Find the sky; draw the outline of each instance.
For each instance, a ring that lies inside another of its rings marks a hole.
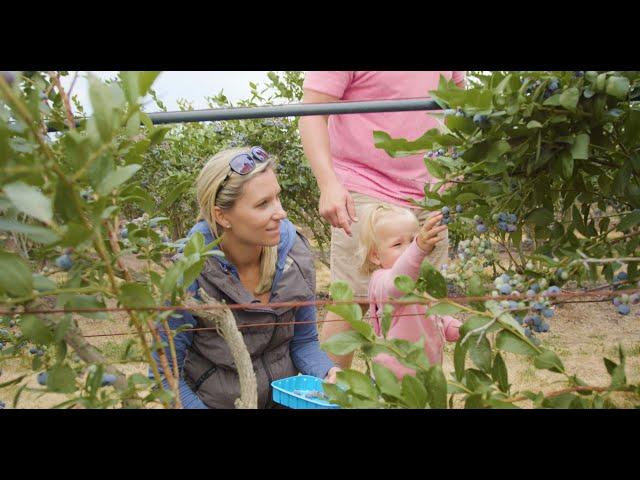
[[[164,71],[157,77],[153,87],[159,98],[166,106],[169,111],[179,110],[177,99],[185,99],[192,102],[194,109],[202,109],[209,108],[205,100],[205,96],[213,96],[222,90],[232,103],[250,96],[249,81],[260,84],[267,80],[267,71]],[[72,95],[77,95],[87,114],[91,113],[91,109],[88,92],[87,74],[90,73],[102,79],[116,78],[118,71],[95,71],[89,72],[83,71],[78,73],[78,77],[72,91]],[[68,91],[76,72],[72,71],[68,76],[62,78],[64,88]],[[155,104],[145,110],[150,112],[155,110]]]

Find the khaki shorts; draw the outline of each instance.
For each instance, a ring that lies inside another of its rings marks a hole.
[[[368,287],[370,276],[360,272],[356,255],[358,248],[359,222],[355,222],[351,225],[352,237],[348,236],[341,228],[332,228],[330,252],[330,264],[331,282],[342,280],[349,284],[353,291],[355,297],[366,298],[368,294]],[[448,232],[445,230],[445,240],[437,244],[432,253],[427,258],[438,270],[442,264],[448,263]],[[389,205],[389,203],[367,195],[355,192],[349,192],[355,203],[356,214],[361,222],[363,208],[367,205],[372,203]],[[418,217],[421,224],[429,216],[430,212],[420,210]]]

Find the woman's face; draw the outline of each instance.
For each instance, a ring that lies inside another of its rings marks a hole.
[[[224,211],[215,206],[214,217],[225,233],[226,238],[249,245],[262,246],[273,246],[278,245],[280,238],[280,222],[288,216],[283,209],[279,198],[281,190],[273,170],[268,168],[244,184],[241,195],[231,209]],[[229,224],[231,228],[226,228]]]

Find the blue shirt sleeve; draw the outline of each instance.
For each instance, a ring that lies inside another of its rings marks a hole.
[[[191,389],[184,380],[182,373],[187,350],[192,343],[194,333],[191,331],[183,331],[174,336],[174,342],[178,367],[180,371],[179,390],[180,398],[183,409],[206,409],[208,408]],[[197,327],[197,322],[191,313],[187,311],[179,311],[177,315],[172,315],[168,320],[169,329],[174,330],[183,325],[190,324]],[[163,388],[169,389],[159,358],[158,351],[153,351],[152,355],[157,364],[162,380]],[[163,342],[168,343],[168,334],[160,324],[158,327],[159,334]],[[172,364],[171,350],[167,346],[164,350],[170,367]],[[154,379],[152,370],[150,368],[149,373],[149,377]]]
[[[290,344],[290,354],[294,364],[299,371],[303,374],[310,375],[320,378],[324,378],[330,369],[335,366],[326,353],[320,349],[316,324],[315,322],[317,313],[315,305],[298,307],[295,314],[295,321],[314,321],[313,323],[297,324],[294,327],[294,336]]]

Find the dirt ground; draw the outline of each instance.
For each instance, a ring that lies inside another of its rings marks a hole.
[[[544,344],[556,352],[563,362],[568,372],[575,373],[582,379],[593,385],[606,386],[610,379],[603,362],[604,356],[618,363],[617,347],[621,343],[627,355],[627,375],[630,382],[640,382],[640,309],[633,307],[632,314],[625,316],[619,315],[610,303],[592,303],[568,304],[557,307],[556,315],[550,320],[551,332],[538,335]],[[99,335],[110,334],[110,336],[93,337],[89,340],[115,362],[121,357],[128,336],[113,336],[113,334],[130,331],[127,319],[121,314],[112,314],[109,320],[92,320],[81,317],[78,323],[85,335]],[[512,391],[530,390],[548,392],[564,388],[564,383],[554,383],[563,380],[563,376],[546,371],[536,369],[521,356],[505,354]],[[30,375],[28,382],[29,386],[21,395],[18,408],[50,408],[65,400],[65,395],[43,393],[34,373]],[[29,371],[27,364],[20,360],[15,359],[3,361],[0,384]],[[317,290],[322,297],[328,292],[329,280],[329,268],[317,261]],[[443,368],[448,378],[453,371],[453,344],[446,344]],[[139,373],[146,375],[148,367],[143,363],[129,363],[118,365],[126,374]],[[17,386],[0,389],[0,399],[11,409]],[[365,372],[365,367],[362,357],[356,353],[352,368]],[[633,407],[627,398],[620,396],[615,398],[616,405],[625,408]],[[324,309],[319,309],[318,319],[324,318]]]

